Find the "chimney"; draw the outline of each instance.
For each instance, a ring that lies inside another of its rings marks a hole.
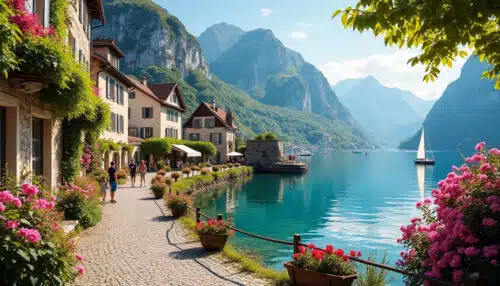
[[[232,111],[228,108],[227,107],[226,119],[225,119],[229,126],[232,126],[233,124],[233,118]]]
[[[213,110],[217,110],[216,106],[216,102],[214,97],[211,101],[211,107]]]
[[[147,86],[147,78],[144,76],[143,75],[140,79],[140,83],[146,86]]]

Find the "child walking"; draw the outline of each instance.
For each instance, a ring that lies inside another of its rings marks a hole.
[[[101,188],[102,202],[105,203],[106,195],[108,184],[106,176],[102,176],[101,179]]]

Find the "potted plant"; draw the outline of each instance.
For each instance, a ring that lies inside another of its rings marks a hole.
[[[156,176],[160,176],[164,177],[166,175],[166,171],[162,169],[160,169],[156,174]]]
[[[155,197],[155,199],[161,199],[164,195],[166,188],[166,184],[161,182],[157,182],[151,186],[151,190],[153,193]]]
[[[171,175],[171,179],[172,177],[175,181],[179,181],[177,180],[181,177],[181,173],[177,172],[173,172]]]
[[[219,172],[221,170],[220,166],[213,166],[212,168],[213,172]]]
[[[187,206],[191,203],[191,201],[189,197],[181,194],[182,195],[169,195],[167,198],[167,207],[171,210],[173,218],[178,218],[186,214],[187,210]]]
[[[361,252],[350,251],[348,256],[343,249],[334,249],[332,245],[327,245],[326,251],[315,248],[312,244],[307,247],[299,246],[299,252],[293,255],[293,260],[284,264],[294,285],[303,286],[320,286],[325,285],[348,286],[352,284],[357,277],[355,265],[350,261],[350,257],[357,257],[361,256]]]
[[[187,177],[189,177],[192,171],[191,168],[187,167],[186,167],[182,169],[182,173],[185,174],[186,174]]]
[[[210,169],[206,168],[202,168],[201,170],[201,174],[204,175],[206,175],[210,173]]]
[[[230,227],[234,226],[231,218],[226,221],[224,220],[210,220],[207,222],[200,222],[196,225],[195,229],[200,239],[200,241],[204,249],[211,251],[219,251],[223,249],[226,243],[228,238],[233,232]]]
[[[117,172],[117,181],[118,185],[122,185],[127,183],[127,179],[128,177],[127,173],[123,170],[121,170]]]

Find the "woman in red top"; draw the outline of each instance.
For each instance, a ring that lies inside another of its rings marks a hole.
[[[144,187],[146,187],[145,174],[146,176],[147,171],[147,167],[144,161],[145,160],[141,160],[141,162],[139,166],[140,182],[140,187],[142,187],[144,181]]]

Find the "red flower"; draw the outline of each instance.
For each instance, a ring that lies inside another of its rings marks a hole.
[[[330,254],[333,254],[334,252],[334,247],[332,245],[328,244],[327,246],[326,244],[326,252]]]
[[[354,250],[350,250],[350,256],[352,257],[356,257],[356,252]]]
[[[344,254],[344,250],[342,249],[338,249],[333,253],[337,256],[343,256]]]
[[[311,254],[312,254],[313,258],[317,260],[321,260],[323,258],[324,252],[324,251],[316,249],[314,249]]]
[[[293,259],[296,260],[300,257],[300,253],[296,253],[293,255]]]
[[[349,261],[349,257],[345,255],[342,255],[342,257],[343,261],[348,262]]]
[[[299,248],[298,249],[300,253],[306,253],[307,251],[307,249],[303,246],[299,246]]]
[[[357,257],[361,257],[362,255],[362,254],[359,250],[357,253]]]
[[[313,244],[308,244],[307,247],[311,249],[315,249],[315,245]]]

